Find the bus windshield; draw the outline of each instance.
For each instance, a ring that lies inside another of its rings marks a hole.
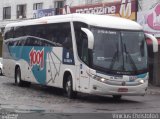
[[[102,28],[95,28],[95,27],[90,30],[93,32],[95,41],[94,45],[93,54],[93,66],[98,67],[105,70],[123,72],[135,72],[147,70],[147,45],[146,45],[144,33],[141,31],[132,31],[114,30],[110,30]]]

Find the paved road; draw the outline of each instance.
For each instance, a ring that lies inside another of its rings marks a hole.
[[[15,85],[14,84],[14,80],[8,78],[4,76],[0,76],[0,111],[6,111],[20,113],[38,112],[39,113],[43,112],[44,113],[118,113],[116,112],[121,113],[127,112],[128,113],[133,112],[131,113],[147,112],[160,113],[160,93],[153,93],[153,88],[149,90],[147,95],[144,96],[122,97],[122,100],[118,101],[113,100],[113,98],[108,96],[109,97],[101,97],[82,94],[79,94],[77,99],[68,99],[68,98],[64,96],[63,91],[58,89],[46,87],[38,85],[32,84],[31,87],[19,87]],[[157,90],[160,89],[160,88],[157,88]]]

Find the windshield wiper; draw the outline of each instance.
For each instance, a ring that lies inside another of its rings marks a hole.
[[[124,44],[124,51],[126,54],[126,58],[129,57],[133,70],[137,71],[137,68],[134,61],[133,60],[130,54],[127,50],[126,48],[126,44]]]
[[[117,46],[117,50],[114,54],[110,65],[109,68],[112,69],[113,69],[113,67],[115,63],[118,58],[119,51],[118,50],[118,43]]]

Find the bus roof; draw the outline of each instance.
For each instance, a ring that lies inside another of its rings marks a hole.
[[[78,14],[76,13],[74,14],[60,15],[45,17],[37,19],[29,20],[24,21],[15,23],[11,23],[5,26],[7,27],[24,26],[40,24],[45,24],[56,23],[67,22],[74,21],[83,22],[89,25],[91,25],[99,27],[103,27],[117,29],[134,30],[142,30],[142,27],[137,23],[133,21],[126,19],[118,17],[106,15],[101,15],[85,14]]]

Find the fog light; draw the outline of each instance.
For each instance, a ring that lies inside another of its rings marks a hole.
[[[97,90],[97,86],[94,85],[93,88],[95,90]]]

